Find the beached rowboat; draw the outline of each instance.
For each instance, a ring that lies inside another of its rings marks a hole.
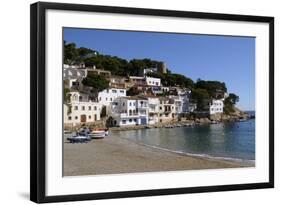
[[[108,136],[108,130],[104,129],[105,130],[94,130],[88,135],[91,136],[92,139],[96,139],[105,138],[103,137]]]

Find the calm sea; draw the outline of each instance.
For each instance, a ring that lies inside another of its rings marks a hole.
[[[191,127],[164,128],[146,129],[123,131],[114,131],[110,133],[113,135],[135,141],[137,143],[156,148],[189,155],[193,155],[232,160],[255,160],[255,120],[253,119],[248,121],[240,122],[222,123],[218,124],[202,125]]]

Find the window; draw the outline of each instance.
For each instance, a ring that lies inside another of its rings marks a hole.
[[[88,119],[91,119],[91,116],[89,114]]]
[[[101,97],[100,96],[99,101],[101,101]]]
[[[75,119],[78,119],[78,116],[75,116]]]
[[[112,101],[112,98],[110,98],[110,101]]]
[[[130,124],[132,121],[132,119],[129,119]]]
[[[117,93],[117,90],[112,90],[112,93]]]
[[[126,120],[122,120],[122,124],[126,124]]]
[[[88,110],[91,110],[91,106],[88,106]]]
[[[94,110],[97,110],[97,108],[98,107],[94,106]]]
[[[108,100],[107,96],[106,98],[106,102]]]
[[[123,101],[123,106],[125,106],[125,103]]]
[[[74,106],[74,110],[78,110],[78,106]]]
[[[133,104],[130,102],[129,105],[130,106]]]
[[[135,120],[134,118],[134,122],[137,122],[136,118]]]
[[[85,106],[82,106],[82,110],[85,110]]]
[[[120,93],[124,93],[124,90],[120,90]]]
[[[68,120],[71,120],[73,118],[70,116],[69,115]]]
[[[134,101],[133,106],[135,106],[135,102]]]
[[[162,107],[160,105],[160,110],[162,110]]]

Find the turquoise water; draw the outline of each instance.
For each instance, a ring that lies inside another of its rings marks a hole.
[[[255,160],[255,119],[246,121],[205,125],[200,125],[192,127],[163,128],[147,129],[134,130],[126,131],[116,131],[111,133],[111,134],[131,140],[144,145],[179,153],[202,156],[237,160]]]

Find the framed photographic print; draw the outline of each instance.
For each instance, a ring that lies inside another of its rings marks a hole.
[[[164,10],[39,2],[31,5],[31,159],[30,196],[31,200],[38,203],[176,194],[266,188],[274,188],[274,18],[270,17]]]

